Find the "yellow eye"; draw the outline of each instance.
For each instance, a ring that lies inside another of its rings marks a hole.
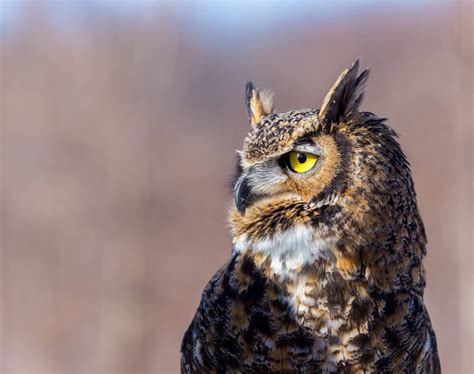
[[[304,173],[308,171],[313,168],[319,158],[316,155],[309,153],[292,151],[289,156],[289,165],[291,170],[297,173]]]

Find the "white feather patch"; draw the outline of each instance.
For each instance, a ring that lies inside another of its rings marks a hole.
[[[281,233],[259,240],[254,243],[249,242],[247,235],[243,234],[236,239],[234,243],[234,250],[238,252],[249,250],[256,252],[263,252],[270,257],[272,271],[278,275],[286,275],[306,265],[312,264],[318,259],[322,257],[327,257],[330,246],[334,244],[334,240],[327,238],[322,239],[313,228],[307,225],[299,225]]]

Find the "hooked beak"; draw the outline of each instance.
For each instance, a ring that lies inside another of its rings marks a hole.
[[[251,194],[251,189],[248,183],[247,175],[245,173],[239,177],[234,187],[234,194],[235,204],[238,210],[242,216],[245,215],[246,208],[250,204],[252,195]]]

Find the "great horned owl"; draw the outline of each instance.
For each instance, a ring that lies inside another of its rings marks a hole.
[[[331,372],[440,373],[440,367],[435,336],[423,299],[425,276],[422,259],[426,253],[426,238],[423,224],[419,214],[409,164],[396,139],[396,133],[373,113],[358,111],[368,76],[367,69],[359,74],[357,61],[341,74],[325,98],[319,110],[303,110],[274,114],[270,95],[248,83],[246,89],[247,107],[252,127],[239,154],[237,174],[233,188],[235,199],[230,209],[229,219],[233,248],[230,258],[212,278],[203,293],[201,302],[193,320],[183,338],[181,366],[182,373],[327,373]]]

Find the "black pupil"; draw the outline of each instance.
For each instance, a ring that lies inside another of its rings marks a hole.
[[[302,153],[299,153],[297,157],[298,162],[302,164],[306,162],[307,158],[306,154]]]

